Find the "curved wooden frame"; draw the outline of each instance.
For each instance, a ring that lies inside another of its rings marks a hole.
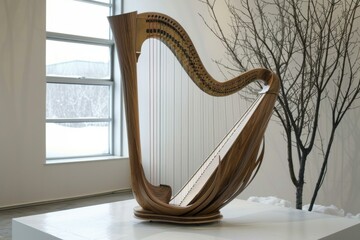
[[[218,82],[210,76],[203,65],[187,33],[175,20],[163,14],[157,13],[141,13],[133,12],[125,14],[109,17],[109,21],[113,32],[118,53],[121,72],[125,105],[132,187],[135,198],[141,207],[135,209],[134,212],[136,217],[148,220],[179,223],[184,224],[213,222],[221,219],[220,209],[228,203],[247,187],[255,175],[262,161],[264,151],[260,149],[265,130],[272,113],[279,89],[279,81],[276,75],[267,69],[254,69],[244,73],[237,77],[225,82]],[[199,88],[208,94],[215,96],[225,96],[238,91],[255,80],[262,80],[269,88],[234,143],[211,176],[200,191],[187,206],[174,205],[169,203],[172,195],[171,188],[166,185],[154,186],[146,179],[141,161],[141,155],[137,87],[137,59],[141,52],[141,46],[147,38],[157,38],[170,48],[192,80]]]

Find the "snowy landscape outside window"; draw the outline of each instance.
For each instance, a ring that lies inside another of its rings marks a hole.
[[[108,156],[113,155],[113,86],[114,82],[112,74],[113,48],[107,16],[112,15],[113,7],[111,0],[85,0],[81,1],[71,0],[46,0],[46,29],[47,33],[46,48],[46,78],[47,82],[46,93],[46,156],[47,160],[87,157]]]

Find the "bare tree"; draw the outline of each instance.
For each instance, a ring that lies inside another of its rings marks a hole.
[[[306,162],[310,159],[308,155],[316,149],[321,152],[322,166],[314,190],[309,209],[311,211],[324,180],[336,131],[348,110],[355,108],[359,99],[360,85],[359,71],[360,63],[358,17],[360,0],[259,0],[241,0],[234,3],[230,0],[226,2],[230,21],[226,27],[230,29],[230,34],[219,21],[215,6],[217,0],[199,0],[207,6],[210,20],[201,15],[206,25],[222,43],[226,50],[227,62],[217,61],[222,70],[233,73],[237,71],[243,72],[250,68],[261,66],[272,70],[277,73],[281,81],[281,89],[275,109],[275,114],[284,130],[284,134],[287,144],[287,158],[291,180],[296,188],[296,208],[301,209],[305,179]],[[329,119],[330,127],[325,133],[318,125],[321,111],[328,111],[332,114]]]

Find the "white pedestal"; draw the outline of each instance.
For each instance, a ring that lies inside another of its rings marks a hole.
[[[120,239],[169,240],[186,239],[209,240],[242,239],[297,239],[301,240],[310,239],[360,239],[360,224],[357,220],[314,213],[292,209],[260,204],[236,199],[221,210],[224,219],[219,222],[210,224],[183,226],[179,225],[150,222],[144,222],[133,217],[133,208],[138,205],[135,200],[129,200],[56,212],[13,219],[13,240],[31,239],[42,240],[65,239],[73,240],[106,239],[116,240]]]

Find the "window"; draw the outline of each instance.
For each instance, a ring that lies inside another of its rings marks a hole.
[[[47,160],[88,157],[107,156],[113,155],[114,123],[113,104],[114,100],[113,57],[113,43],[107,18],[113,11],[113,5],[111,0],[46,0],[46,28],[47,32],[46,49],[46,77],[47,81],[46,94],[46,156]]]

